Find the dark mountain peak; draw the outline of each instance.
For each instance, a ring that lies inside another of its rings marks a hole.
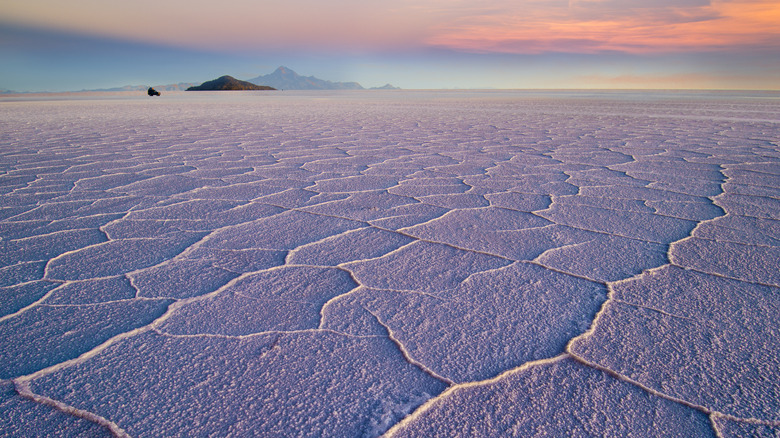
[[[274,88],[267,86],[254,84],[250,82],[238,80],[229,75],[225,75],[214,80],[204,82],[204,83],[198,86],[194,86],[187,89],[187,91],[216,91],[231,90],[229,91],[238,90],[274,90]]]

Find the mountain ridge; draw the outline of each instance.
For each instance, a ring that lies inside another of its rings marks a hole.
[[[279,66],[273,73],[266,75],[261,75],[247,81],[258,85],[267,85],[278,89],[295,90],[362,90],[366,88],[356,82],[336,82],[320,79],[313,76],[302,76],[285,66]]]
[[[272,74],[261,75],[247,81],[243,81],[230,77],[236,81],[244,82],[257,86],[267,86],[274,89],[299,90],[367,90],[359,82],[337,82],[321,79],[314,76],[304,76],[300,75],[288,67],[280,66]],[[149,85],[126,85],[118,87],[90,89],[84,89],[76,91],[61,91],[64,92],[124,92],[135,91],[144,92],[148,89]],[[159,91],[185,91],[191,88],[201,87],[204,83],[199,85],[195,82],[181,82],[176,84],[158,85],[152,86]],[[0,94],[33,94],[38,93],[4,89],[0,88]],[[370,90],[397,90],[401,88],[389,84],[379,87],[371,87]]]

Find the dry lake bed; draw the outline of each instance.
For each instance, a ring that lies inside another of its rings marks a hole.
[[[0,435],[10,437],[184,437],[307,436],[352,437],[657,436],[780,437],[780,93],[691,92],[398,91],[205,93],[28,95],[0,97]]]

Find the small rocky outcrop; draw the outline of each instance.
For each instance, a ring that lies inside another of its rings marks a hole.
[[[189,87],[186,91],[233,91],[256,90],[274,90],[276,89],[268,86],[253,84],[249,82],[239,80],[227,75],[225,75],[217,79],[205,82],[198,86]]]

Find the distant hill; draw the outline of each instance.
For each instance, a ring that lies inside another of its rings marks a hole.
[[[276,90],[272,87],[263,85],[257,85],[249,82],[236,79],[231,76],[226,75],[217,79],[205,82],[198,86],[189,87],[186,91],[231,91],[254,90]]]
[[[398,87],[396,87],[388,83],[383,86],[379,87],[373,87],[369,89],[376,90],[400,90],[400,88]]]
[[[302,76],[284,66],[281,66],[272,73],[267,75],[261,75],[248,81],[254,84],[262,84],[271,86],[277,89],[294,90],[360,90],[364,89],[358,82],[334,82],[320,79],[313,76]]]

